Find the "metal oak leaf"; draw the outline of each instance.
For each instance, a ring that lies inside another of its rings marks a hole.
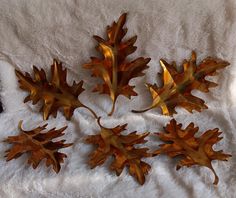
[[[98,122],[101,128],[100,134],[96,135],[91,135],[86,138],[86,142],[90,144],[94,144],[98,146],[95,151],[90,154],[89,165],[93,168],[104,163],[109,156],[113,156],[114,160],[110,166],[110,170],[115,171],[118,177],[120,175],[126,165],[129,169],[129,174],[136,178],[138,182],[142,185],[145,181],[145,176],[151,168],[150,165],[140,159],[146,157],[151,157],[151,154],[147,153],[148,148],[135,148],[135,144],[141,144],[147,142],[143,139],[150,134],[148,132],[141,134],[136,134],[136,132],[133,132],[127,135],[121,135],[121,132],[124,131],[127,124],[121,126],[119,125],[114,128],[106,128],[101,126],[99,117]]]
[[[183,71],[178,71],[175,62],[169,64],[164,60],[160,60],[160,64],[163,70],[162,76],[163,86],[159,88],[155,83],[154,85],[146,84],[152,96],[153,101],[151,106],[144,110],[139,111],[135,110],[131,112],[139,113],[147,111],[154,108],[159,107],[162,109],[162,114],[171,116],[176,113],[175,107],[179,106],[184,108],[188,111],[192,113],[193,109],[199,112],[207,108],[203,100],[191,94],[191,90],[198,90],[202,92],[209,92],[209,88],[217,86],[217,84],[213,82],[206,80],[205,77],[209,76],[213,76],[217,74],[217,70],[224,68],[230,64],[225,61],[209,57],[205,59],[197,66],[196,59],[196,53],[192,51],[192,55],[189,61],[184,60],[183,65]]]
[[[120,95],[124,95],[130,99],[132,95],[133,96],[137,96],[137,93],[133,90],[135,86],[130,86],[129,83],[130,79],[144,75],[143,70],[148,68],[147,64],[150,60],[150,58],[146,58],[140,57],[130,62],[126,61],[126,57],[131,54],[138,48],[134,46],[135,41],[136,43],[137,35],[125,41],[122,40],[127,32],[127,28],[123,28],[126,20],[126,12],[119,17],[118,22],[113,22],[112,26],[107,26],[107,39],[103,39],[98,36],[94,36],[95,40],[98,42],[97,51],[101,53],[104,56],[101,58],[91,57],[91,63],[84,64],[84,68],[91,69],[92,71],[92,76],[99,77],[105,82],[96,86],[94,90],[99,92],[103,94],[108,94],[112,101],[112,109],[109,115],[110,115],[114,112],[116,99]]]
[[[29,73],[25,73],[25,75],[19,71],[16,70],[16,75],[19,80],[19,84],[20,88],[24,90],[29,92],[29,95],[25,98],[24,102],[32,101],[33,105],[39,102],[39,101],[43,101],[43,104],[41,110],[43,113],[43,117],[46,121],[50,115],[56,116],[59,108],[63,108],[65,117],[69,120],[72,116],[75,109],[79,107],[83,107],[86,108],[97,118],[96,114],[88,107],[81,103],[78,97],[84,90],[82,87],[83,85],[83,80],[78,83],[74,81],[72,86],[69,86],[66,80],[67,74],[67,70],[62,68],[62,64],[54,59],[51,68],[51,81],[47,80],[45,71],[43,69],[39,70],[37,67],[33,66],[34,78],[31,77]]]
[[[160,145],[160,149],[157,150],[153,153],[156,155],[165,154],[172,158],[178,156],[182,156],[182,158],[179,162],[177,166],[177,170],[184,166],[191,167],[189,166],[197,165],[204,166],[208,168],[213,172],[215,177],[214,184],[217,185],[219,180],[217,175],[211,164],[213,160],[218,160],[227,161],[230,156],[232,155],[228,154],[224,154],[222,150],[218,151],[213,150],[213,146],[224,137],[219,137],[221,133],[218,128],[212,129],[205,132],[199,137],[195,137],[195,135],[199,129],[198,127],[194,127],[194,123],[190,123],[185,129],[181,129],[182,124],[177,124],[176,120],[172,119],[168,125],[164,128],[164,132],[158,133],[157,134],[161,140],[165,142],[164,144]]]
[[[4,141],[14,145],[10,149],[6,151],[6,155],[7,161],[18,158],[25,153],[29,153],[30,155],[28,160],[28,164],[30,164],[35,169],[43,159],[46,159],[46,167],[53,165],[53,169],[57,174],[61,168],[60,164],[64,162],[63,158],[67,158],[66,154],[58,152],[59,149],[65,148],[70,146],[73,144],[64,144],[65,140],[62,140],[54,142],[53,143],[52,139],[60,137],[64,135],[63,131],[68,127],[66,127],[56,130],[53,128],[45,133],[40,133],[46,129],[47,124],[29,131],[22,130],[22,121],[20,121],[19,126],[20,134],[16,136],[10,136]]]

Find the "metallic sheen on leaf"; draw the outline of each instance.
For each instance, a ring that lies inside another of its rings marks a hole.
[[[199,129],[198,127],[194,127],[194,123],[190,123],[185,129],[181,129],[182,124],[176,124],[176,120],[172,119],[168,125],[164,128],[164,132],[158,134],[159,138],[163,141],[167,143],[160,145],[160,149],[157,150],[153,153],[157,155],[160,154],[165,154],[171,157],[182,156],[182,158],[179,162],[177,166],[177,170],[183,166],[189,167],[195,165],[204,166],[208,168],[213,172],[215,177],[214,184],[216,185],[219,179],[214,170],[211,163],[214,160],[218,160],[227,161],[231,155],[223,153],[223,150],[217,151],[213,150],[213,146],[224,137],[219,137],[221,133],[218,128],[213,129],[205,132],[199,137],[195,137],[195,135]]]
[[[143,70],[148,68],[147,64],[150,60],[150,58],[146,58],[140,57],[130,62],[126,61],[126,57],[131,54],[136,50],[134,43],[136,42],[137,36],[135,36],[125,41],[122,40],[127,32],[127,28],[123,28],[126,20],[126,13],[121,15],[118,21],[107,27],[107,39],[103,39],[98,36],[94,36],[95,40],[98,42],[97,51],[101,53],[104,56],[101,58],[91,57],[91,63],[84,64],[84,68],[91,69],[92,71],[92,76],[99,77],[105,82],[96,86],[94,90],[104,94],[108,94],[111,99],[113,104],[112,109],[109,115],[111,115],[115,108],[115,104],[116,100],[119,95],[123,95],[129,98],[132,96],[137,96],[137,93],[133,90],[135,86],[130,86],[129,83],[130,79],[144,75]]]
[[[92,169],[93,168],[104,163],[109,156],[113,156],[114,160],[110,166],[111,170],[116,172],[117,176],[119,176],[123,170],[126,165],[129,169],[129,174],[135,177],[140,184],[144,184],[145,180],[145,176],[151,168],[150,165],[142,161],[141,158],[146,157],[151,157],[151,154],[147,153],[148,148],[135,148],[135,144],[141,144],[147,142],[143,139],[150,134],[149,133],[137,134],[133,132],[127,135],[121,135],[121,132],[124,131],[127,124],[120,126],[120,125],[113,128],[106,128],[100,125],[100,119],[99,117],[98,122],[101,128],[100,134],[96,135],[91,135],[86,138],[86,143],[94,144],[98,146],[95,151],[90,154],[90,158],[89,163]]]
[[[191,94],[191,90],[198,90],[202,92],[209,92],[209,88],[217,86],[217,84],[213,82],[206,80],[205,77],[209,76],[213,76],[217,74],[217,70],[221,69],[229,65],[229,63],[225,61],[209,57],[205,59],[197,66],[196,59],[196,53],[192,51],[192,55],[189,61],[184,60],[183,65],[183,71],[178,71],[175,62],[169,64],[164,60],[160,60],[160,64],[163,70],[162,76],[163,86],[159,88],[155,83],[154,85],[146,84],[152,96],[153,102],[151,106],[144,110],[139,111],[133,110],[133,112],[137,113],[144,112],[151,109],[158,107],[162,109],[162,114],[172,116],[175,112],[175,107],[179,106],[184,108],[188,111],[192,113],[193,110],[200,111],[207,108],[203,100]]]
[[[67,74],[67,70],[62,68],[62,64],[54,59],[51,68],[51,81],[47,80],[45,71],[43,69],[39,70],[36,66],[33,67],[34,74],[34,78],[31,77],[29,73],[25,73],[25,75],[19,71],[16,70],[16,74],[19,80],[20,88],[29,92],[29,95],[25,98],[24,102],[32,101],[33,105],[41,101],[43,102],[42,108],[43,116],[44,120],[47,120],[50,115],[56,117],[58,109],[61,108],[64,110],[64,114],[67,119],[71,118],[75,109],[79,107],[83,107],[88,109],[97,118],[96,114],[88,107],[81,103],[78,97],[84,90],[82,87],[83,85],[83,80],[78,83],[74,81],[72,86],[69,86],[66,81]]]
[[[46,159],[46,167],[52,165],[55,172],[58,173],[61,167],[60,164],[64,162],[63,158],[67,158],[66,154],[58,152],[59,149],[65,148],[70,146],[73,144],[64,144],[65,140],[62,140],[54,142],[51,140],[62,136],[64,135],[63,131],[68,127],[66,127],[56,130],[54,128],[45,133],[40,132],[46,129],[47,124],[41,127],[38,127],[30,131],[26,131],[22,129],[22,121],[20,121],[19,126],[20,134],[16,136],[10,136],[4,141],[14,145],[10,149],[6,151],[6,155],[7,161],[18,158],[25,153],[29,153],[30,155],[28,160],[28,164],[32,164],[32,167],[35,169],[42,160]]]

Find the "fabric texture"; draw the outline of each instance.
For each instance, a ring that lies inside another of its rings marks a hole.
[[[23,155],[16,160],[5,162],[4,153],[10,146],[5,143],[0,143],[0,197],[34,198],[107,197],[117,198],[124,197],[149,198],[192,197],[215,197],[235,197],[236,173],[236,161],[235,157],[236,147],[236,8],[236,0],[200,0],[196,1],[188,0],[127,0],[58,0],[54,1],[42,0],[0,0],[0,82],[1,88],[0,95],[4,108],[4,112],[0,114],[0,141],[4,140],[7,136],[18,134],[17,124],[20,120],[24,120],[23,125],[24,129],[29,130],[39,125],[49,124],[48,129],[68,125],[65,137],[68,142],[74,142],[73,147],[62,149],[68,156],[59,175],[55,173],[43,163],[35,170],[27,164],[27,156]],[[142,109],[151,103],[151,97],[144,85],[145,82],[151,83],[158,82],[157,73],[161,71],[158,59],[163,58],[169,61],[176,60],[179,66],[183,59],[190,57],[192,49],[197,52],[198,60],[211,56],[221,58],[230,62],[231,66],[219,72],[218,76],[211,79],[220,85],[207,94],[196,91],[192,92],[205,100],[209,108],[201,113],[195,112],[191,114],[181,108],[177,108],[178,113],[173,117],[179,122],[183,123],[184,127],[192,121],[199,126],[200,133],[217,127],[222,131],[224,139],[214,147],[218,150],[223,149],[226,153],[230,153],[234,156],[228,162],[214,161],[213,165],[220,179],[218,186],[213,185],[213,175],[207,168],[196,166],[175,171],[176,161],[165,156],[145,159],[152,167],[144,185],[140,186],[128,173],[126,168],[119,177],[108,170],[110,159],[104,165],[91,170],[87,164],[88,154],[92,151],[93,147],[84,143],[84,136],[92,134],[96,134],[99,129],[95,119],[86,109],[77,109],[71,121],[67,121],[60,112],[55,119],[51,117],[47,122],[42,120],[42,115],[38,111],[40,105],[24,104],[22,99],[28,94],[18,88],[18,83],[13,70],[17,69],[32,73],[32,65],[43,68],[49,73],[53,58],[61,60],[68,69],[68,82],[84,80],[85,91],[79,98],[102,117],[101,121],[105,127],[114,127],[119,124],[129,123],[126,133],[134,131],[143,132],[148,131],[152,132],[146,144],[152,150],[158,148],[160,142],[153,133],[161,131],[171,118],[160,114],[160,110],[156,109],[140,114],[131,113],[131,109]],[[133,35],[138,35],[136,45],[139,49],[129,58],[142,56],[152,58],[149,64],[150,68],[145,72],[145,76],[131,80],[130,84],[136,85],[135,91],[140,95],[129,100],[122,96],[118,98],[115,112],[112,117],[106,116],[111,107],[111,102],[108,96],[93,93],[92,89],[99,80],[90,76],[91,72],[82,68],[82,64],[88,62],[90,56],[98,55],[94,48],[96,43],[91,36],[95,34],[104,37],[106,26],[117,20],[123,12],[128,12],[126,27],[128,27],[127,39]]]

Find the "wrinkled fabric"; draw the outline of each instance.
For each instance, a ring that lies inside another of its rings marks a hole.
[[[11,147],[5,143],[0,143],[0,197],[35,198],[106,197],[166,198],[175,197],[187,198],[204,197],[235,197],[236,173],[236,161],[235,157],[236,147],[236,36],[236,0],[201,0],[197,1],[187,0],[176,1],[172,0],[119,0],[114,1],[106,0],[58,0],[54,1],[42,0],[0,0],[0,95],[4,108],[4,112],[0,114],[0,141],[4,140],[8,136],[18,134],[17,124],[20,120],[24,120],[23,125],[24,129],[29,130],[39,125],[48,124],[48,129],[68,125],[65,136],[67,142],[73,142],[74,146],[61,150],[69,156],[65,161],[59,174],[54,173],[51,168],[46,168],[44,161],[35,170],[27,164],[27,154],[15,160],[6,163],[3,152]],[[179,122],[183,123],[184,127],[192,121],[199,126],[199,135],[207,130],[218,127],[222,132],[223,140],[213,147],[217,150],[222,150],[233,155],[229,162],[214,161],[213,165],[220,179],[218,186],[213,185],[214,176],[209,169],[197,166],[175,170],[177,161],[164,156],[145,159],[152,167],[144,185],[140,186],[128,173],[126,168],[118,178],[114,172],[109,172],[109,159],[104,165],[91,170],[87,164],[88,154],[92,151],[93,147],[84,143],[84,136],[99,133],[99,128],[93,116],[85,108],[76,109],[72,121],[67,121],[60,112],[56,118],[50,117],[48,121],[43,121],[41,113],[39,113],[40,103],[34,106],[30,103],[23,104],[23,100],[27,93],[19,89],[14,70],[18,69],[32,74],[32,65],[43,68],[49,74],[53,58],[61,60],[68,69],[68,82],[83,80],[85,90],[79,97],[84,103],[90,107],[101,117],[102,124],[107,127],[114,127],[119,124],[128,123],[126,134],[133,131],[143,132],[150,131],[151,135],[146,139],[150,140],[146,145],[152,150],[157,149],[160,142],[154,133],[161,131],[171,118],[160,114],[160,110],[156,109],[140,114],[131,113],[131,109],[142,109],[151,103],[151,97],[144,85],[145,82],[151,83],[160,82],[156,74],[161,71],[158,59],[163,58],[169,61],[176,60],[179,66],[183,59],[190,57],[192,49],[196,51],[199,61],[208,56],[221,58],[230,62],[231,66],[219,72],[218,76],[209,78],[220,85],[207,94],[193,90],[193,94],[204,99],[209,108],[201,113],[195,112],[191,114],[181,108],[177,108],[178,113],[173,117]],[[98,55],[95,49],[96,42],[92,39],[92,35],[105,36],[105,28],[120,16],[124,12],[128,12],[126,27],[128,27],[127,39],[133,35],[139,35],[136,44],[138,48],[136,52],[130,56],[129,60],[140,56],[152,58],[144,77],[132,79],[129,83],[136,86],[135,90],[139,95],[129,100],[121,95],[118,99],[114,116],[108,117],[111,106],[111,102],[108,96],[91,92],[93,88],[100,80],[90,76],[91,72],[82,68],[82,64],[89,61],[89,57]]]

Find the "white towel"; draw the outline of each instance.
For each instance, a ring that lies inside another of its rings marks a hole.
[[[170,61],[176,60],[179,66],[183,59],[189,58],[192,50],[196,50],[199,61],[208,56],[216,57],[229,61],[232,65],[219,72],[218,76],[210,78],[220,86],[211,89],[211,93],[192,92],[205,100],[209,108],[201,113],[195,112],[191,114],[181,108],[176,109],[178,113],[174,117],[185,126],[192,121],[199,126],[199,134],[209,129],[220,128],[224,139],[213,148],[217,150],[222,150],[233,155],[229,162],[214,161],[213,165],[220,179],[218,186],[212,184],[214,177],[208,168],[196,166],[175,171],[177,161],[164,156],[160,156],[144,160],[153,167],[146,178],[145,184],[141,186],[130,176],[126,170],[118,177],[108,169],[110,161],[101,166],[91,170],[87,164],[89,154],[92,150],[92,146],[84,143],[84,139],[86,135],[99,133],[99,129],[94,118],[86,109],[76,109],[72,119],[68,122],[60,112],[55,120],[50,116],[48,129],[68,125],[65,137],[68,142],[74,142],[74,146],[63,150],[68,156],[59,174],[56,174],[42,162],[36,170],[27,165],[27,155],[22,156],[16,160],[5,162],[4,153],[10,146],[5,143],[0,143],[0,197],[35,198],[106,197],[118,198],[122,197],[149,198],[192,197],[235,197],[236,173],[235,153],[236,149],[236,52],[236,0],[200,0],[196,1],[188,0],[112,0],[58,0],[54,1],[42,0],[0,0],[0,72],[1,100],[4,106],[4,112],[0,114],[0,141],[4,140],[7,136],[18,134],[17,127],[19,120],[24,120],[23,127],[27,130],[46,123],[38,111],[40,105],[24,104],[23,100],[27,93],[19,89],[14,69],[32,73],[32,66],[42,67],[49,74],[53,58],[61,60],[68,69],[68,82],[84,80],[84,86],[86,90],[79,98],[101,116],[103,125],[107,127],[114,127],[119,124],[129,123],[125,133],[136,131],[141,133],[147,131],[152,133],[161,131],[171,118],[160,114],[159,110],[155,109],[142,114],[131,113],[131,109],[141,109],[151,103],[151,97],[144,85],[145,82],[151,83],[158,82],[157,73],[161,71],[159,63],[160,57]],[[89,62],[89,57],[98,55],[94,48],[96,44],[92,37],[94,34],[105,37],[105,28],[118,18],[124,12],[128,12],[126,27],[128,28],[127,38],[138,34],[137,45],[137,50],[129,59],[142,56],[152,58],[144,77],[134,79],[129,83],[136,86],[135,90],[140,95],[129,100],[121,96],[118,99],[115,112],[112,117],[106,116],[111,107],[111,102],[108,96],[90,92],[96,84],[101,81],[90,76],[91,72],[82,68],[82,64]],[[152,134],[147,145],[152,150],[158,148],[160,141]]]

